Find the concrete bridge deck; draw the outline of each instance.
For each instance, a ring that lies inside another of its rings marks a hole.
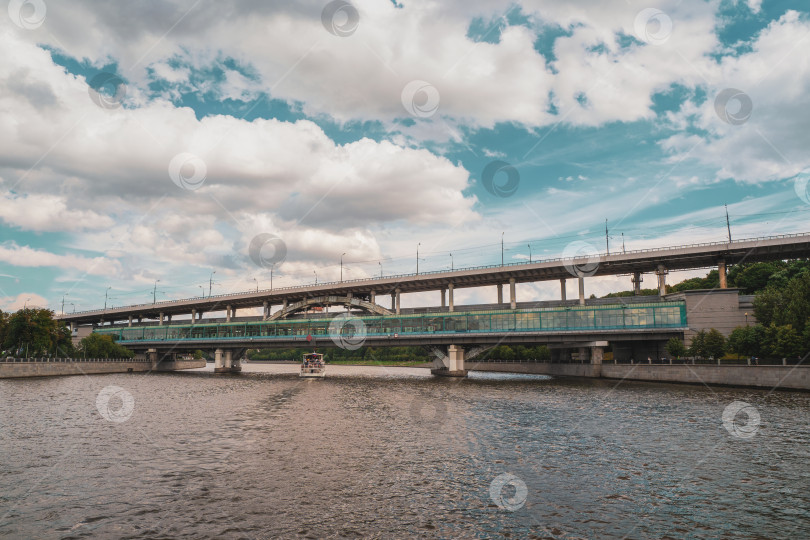
[[[725,287],[725,269],[727,264],[808,257],[810,253],[810,232],[724,242],[708,243],[615,253],[592,254],[588,257],[474,267],[450,271],[438,271],[290,287],[169,301],[59,315],[59,319],[75,324],[88,324],[142,318],[159,320],[174,315],[194,316],[207,312],[227,310],[229,320],[237,309],[262,307],[269,317],[268,307],[304,301],[308,299],[334,297],[338,303],[359,299],[379,307],[381,315],[386,310],[377,301],[377,295],[392,295],[391,311],[399,312],[399,294],[432,291],[442,291],[442,306],[454,312],[453,291],[458,288],[498,285],[499,289],[499,304],[504,304],[500,289],[505,285],[510,289],[509,300],[505,303],[515,310],[517,303],[514,286],[518,283],[571,279],[577,275],[571,267],[584,264],[596,266],[587,272],[588,276],[632,274],[636,288],[640,282],[638,278],[642,273],[656,273],[659,288],[663,294],[666,273],[671,270],[717,267],[721,270],[721,287]],[[580,298],[584,300],[582,278],[580,278]]]

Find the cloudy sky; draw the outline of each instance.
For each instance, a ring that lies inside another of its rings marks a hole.
[[[234,3],[176,0],[141,2],[11,0],[0,24],[0,309],[9,310],[28,304],[80,311],[109,306],[207,294],[213,270],[213,294],[269,286],[272,265],[274,286],[339,280],[342,253],[344,279],[415,271],[419,247],[419,271],[498,263],[517,261],[560,256],[572,241],[586,242],[604,252],[606,218],[611,251],[726,239],[726,204],[734,238],[808,231],[810,151],[810,5],[800,0],[648,0],[396,1],[373,0],[272,2],[249,0]],[[631,288],[628,276],[590,281],[588,294]],[[558,294],[557,284],[521,285],[519,301]],[[459,291],[457,302],[494,301],[494,290]],[[431,299],[414,294],[404,305],[425,304]]]

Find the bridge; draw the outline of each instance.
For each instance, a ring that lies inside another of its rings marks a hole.
[[[216,372],[239,371],[241,355],[249,348],[298,347],[339,347],[351,350],[364,346],[424,346],[435,355],[434,374],[464,376],[466,361],[499,344],[545,344],[551,349],[553,359],[601,364],[605,348],[610,347],[615,357],[628,359],[652,357],[659,358],[668,339],[681,339],[690,331],[689,320],[690,306],[701,306],[711,311],[724,303],[738,311],[737,290],[729,289],[725,291],[704,291],[634,300],[616,299],[601,305],[562,305],[544,307],[456,312],[441,312],[359,317],[345,313],[333,316],[299,317],[271,320],[252,319],[240,321],[188,324],[106,326],[95,330],[99,333],[113,336],[117,342],[144,355],[152,363],[175,358],[200,349],[214,352]]]
[[[498,289],[496,307],[515,310],[519,307],[514,284],[555,280],[561,281],[561,300],[566,301],[566,279],[577,279],[579,287],[579,304],[585,304],[585,280],[592,276],[628,274],[637,294],[644,274],[655,274],[661,298],[666,294],[666,276],[669,271],[717,267],[720,274],[720,288],[726,288],[726,269],[729,264],[810,257],[810,232],[738,240],[612,253],[594,253],[572,258],[560,258],[528,263],[514,263],[466,268],[450,271],[436,271],[325,283],[175,300],[63,314],[56,317],[72,325],[108,325],[123,321],[130,326],[145,319],[155,321],[160,326],[179,316],[193,324],[202,323],[204,313],[225,312],[225,323],[234,320],[238,309],[261,308],[263,321],[283,319],[308,310],[333,305],[380,316],[401,315],[400,296],[404,293],[440,291],[440,306],[437,311],[455,312],[454,289],[495,285]],[[390,307],[385,307],[379,302],[380,296],[391,296]],[[508,301],[504,302],[503,286],[509,287]],[[273,306],[280,308],[274,314]]]

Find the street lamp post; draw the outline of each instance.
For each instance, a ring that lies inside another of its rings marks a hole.
[[[29,299],[28,297],[24,303],[24,310],[28,309],[27,308],[27,302],[31,300],[30,296]]]
[[[73,306],[72,314],[73,313],[75,313],[75,304],[73,303],[69,303],[69,305]]]
[[[383,269],[381,261],[378,261],[378,263],[380,267],[380,277],[382,280],[383,276]]]
[[[66,297],[68,293],[65,293],[63,296],[61,304],[61,314],[64,315],[64,313],[65,297]]]
[[[273,275],[274,265],[271,265],[270,282],[270,289],[272,292],[273,288]]]
[[[532,245],[528,244],[529,252],[529,259],[530,265],[532,262],[532,257],[531,246]]]
[[[211,272],[209,280],[209,298],[211,297],[212,291],[213,276],[216,272],[215,270]]]
[[[205,297],[204,290],[204,286],[202,285],[198,285],[198,286],[201,290],[201,298],[203,298]]]
[[[346,253],[345,252],[341,255],[340,260],[340,281],[342,284],[343,280],[343,257]]]
[[[157,303],[156,302],[156,286],[158,282],[160,282],[159,278],[158,280],[155,280],[155,282],[153,292],[153,304]]]
[[[315,284],[316,286],[318,282],[317,279],[317,274],[315,270],[313,270],[313,273],[315,277]]]
[[[256,291],[258,294],[259,290],[259,285],[258,281],[256,277],[253,277],[253,279],[256,283]]]
[[[419,260],[419,246],[422,244],[420,243],[417,244],[416,253],[416,275],[418,275],[419,270],[418,266]]]
[[[105,295],[104,310],[106,310],[107,306],[108,293],[111,288],[109,285],[105,291]]]
[[[504,232],[502,232],[501,246],[502,248],[502,261],[501,265],[504,266]]]
[[[450,253],[451,265],[451,271],[453,271],[454,270],[453,255],[454,254]]]

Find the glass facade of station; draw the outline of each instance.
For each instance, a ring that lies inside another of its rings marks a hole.
[[[355,333],[364,327],[367,336],[444,334],[467,333],[541,332],[683,328],[687,326],[685,302],[659,302],[658,303],[602,306],[584,306],[530,310],[511,310],[476,312],[462,312],[389,316],[373,316],[351,317],[351,322],[359,319],[363,323],[343,324],[341,334]],[[319,318],[206,324],[123,327],[95,329],[97,333],[113,335],[120,343],[161,340],[172,341],[218,339],[242,339],[248,337],[288,339],[292,336],[329,336],[331,318]]]

